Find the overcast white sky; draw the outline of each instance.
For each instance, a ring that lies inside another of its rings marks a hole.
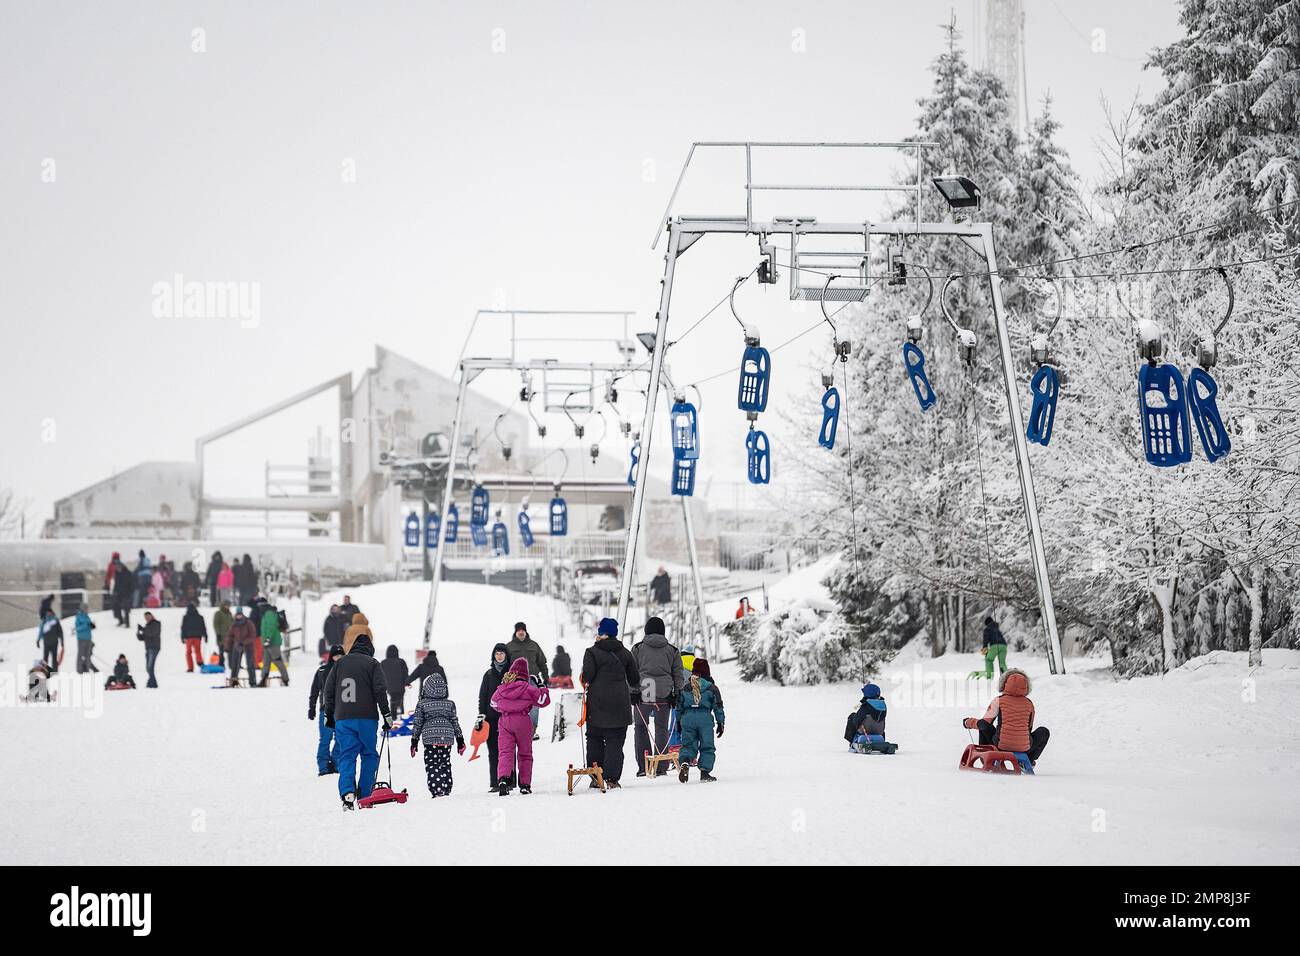
[[[194,436],[327,377],[366,366],[376,341],[449,373],[474,310],[488,306],[634,309],[648,326],[655,310],[663,258],[648,246],[686,149],[696,139],[892,140],[909,134],[950,10],[968,33],[974,2],[769,1],[339,3],[335,2],[2,2],[0,40],[0,315],[7,362],[0,380],[0,484],[31,500],[37,526],[56,498],[139,461],[192,457]],[[1177,9],[1170,0],[1035,0],[1027,5],[1028,87],[1034,103],[1050,88],[1072,161],[1087,176],[1099,171],[1092,142],[1102,129],[1101,94],[1120,102],[1155,91],[1159,78],[1140,68],[1146,50],[1177,37]],[[155,318],[152,288],[178,273],[191,280],[258,282],[261,322]],[[718,239],[683,259],[672,324],[680,332],[755,263],[753,243]],[[694,379],[735,364],[740,342],[725,306],[673,361],[678,379]],[[242,448],[257,486],[272,443],[284,443],[278,461],[299,461],[307,452],[302,416]],[[777,289],[746,292],[771,341],[807,324]],[[741,211],[742,194],[709,177],[699,213]],[[738,423],[705,425],[727,449],[717,468],[739,467]],[[795,354],[776,393],[813,386]],[[729,376],[710,388],[705,403],[728,404],[735,384]],[[1091,51],[1095,29],[1105,30],[1106,53]],[[195,28],[205,32],[206,53],[191,50]],[[791,49],[794,30],[804,30],[806,51]],[[348,161],[355,164],[356,182],[343,182]]]

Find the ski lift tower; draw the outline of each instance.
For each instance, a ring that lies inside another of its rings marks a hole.
[[[1008,413],[1051,673],[1065,673],[1025,434],[1025,427],[1015,387],[1015,373],[992,224],[972,221],[972,213],[978,206],[978,192],[968,180],[949,176],[935,181],[954,212],[951,222],[931,222],[922,220],[922,194],[928,187],[923,153],[935,143],[845,142],[838,143],[717,141],[693,143],[683,164],[651,248],[655,248],[667,229],[667,247],[642,430],[641,474],[647,473],[657,399],[663,371],[672,290],[678,259],[697,242],[710,234],[755,237],[775,280],[770,237],[789,236],[790,298],[797,300],[863,301],[874,278],[869,273],[871,237],[882,237],[900,242],[909,238],[957,239],[979,256],[988,275]],[[837,150],[878,158],[909,154],[913,179],[907,183],[754,181],[754,157],[798,151],[824,159]],[[696,150],[735,150],[744,156],[744,211],[735,215],[673,215],[673,207]],[[768,193],[784,195],[902,193],[912,207],[910,218],[887,221],[824,221],[813,215],[755,217],[755,198]],[[645,495],[645,482],[638,482],[633,495],[618,613],[620,625],[625,625]],[[832,288],[823,279],[807,286],[800,280],[801,269],[822,272],[832,267],[845,278]]]

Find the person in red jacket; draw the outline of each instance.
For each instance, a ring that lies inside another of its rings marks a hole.
[[[1031,763],[1035,763],[1047,745],[1050,734],[1046,727],[1034,727],[1035,708],[1028,696],[1032,687],[1028,676],[1021,670],[1013,668],[1008,670],[1002,675],[999,688],[1000,694],[993,700],[982,718],[966,718],[963,723],[969,729],[979,729],[979,744],[993,745],[1004,751],[1027,754]]]

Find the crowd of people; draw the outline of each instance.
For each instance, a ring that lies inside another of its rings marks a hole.
[[[219,550],[213,552],[201,575],[192,561],[185,561],[179,574],[172,560],[161,553],[155,562],[140,548],[134,568],[128,568],[119,552],[113,552],[104,575],[103,590],[113,610],[117,626],[129,628],[131,609],[179,607],[199,603],[206,590],[208,605],[215,608],[223,601],[250,607],[258,593],[258,572],[249,554],[228,563]]]
[[[184,649],[187,672],[210,670],[228,674],[227,686],[239,687],[241,666],[246,669],[248,687],[266,687],[274,665],[285,687],[290,682],[284,650],[289,624],[284,611],[277,608],[258,588],[258,575],[248,554],[231,566],[215,551],[206,569],[212,628],[200,605],[203,582],[188,561],[179,575],[164,554],[154,564],[141,549],[135,570],[126,568],[119,553],[114,551],[104,579],[105,594],[110,599],[116,626],[130,628],[130,610],[144,608],[143,622],[136,625],[136,636],[143,648],[148,689],[158,687],[155,665],[163,643],[162,622],[152,611],[164,607],[185,607],[178,633]],[[64,658],[65,636],[63,625],[54,608],[55,597],[52,593],[40,601],[36,642],[42,657],[29,670],[29,694],[48,700],[47,679],[58,673]],[[95,624],[85,603],[78,607],[73,624],[77,647],[75,668],[78,674],[100,672],[93,655]],[[106,689],[134,689],[136,685],[125,654],[119,655],[105,684]]]
[[[426,782],[432,798],[450,795],[453,784],[451,753],[463,754],[467,744],[456,705],[450,698],[447,677],[434,652],[428,652],[412,670],[391,644],[378,661],[374,636],[364,615],[345,596],[344,605],[331,606],[320,641],[321,661],[309,689],[308,719],[318,724],[317,767],[319,776],[338,774],[338,793],[344,809],[352,810],[375,790],[383,734],[389,734],[405,712],[405,689],[415,682],[420,689],[410,716],[412,758],[423,744]],[[726,728],[722,697],[705,659],[669,644],[661,617],[647,620],[644,639],[629,650],[618,639],[618,623],[609,617],[600,621],[593,644],[584,651],[579,677],[584,693],[584,733],[588,766],[600,766],[605,788],[620,789],[628,730],[633,724],[638,777],[647,775],[645,755],[679,747],[679,779],[685,783],[693,766],[698,768],[701,781],[713,782],[717,740]],[[574,687],[570,655],[559,645],[551,662],[520,620],[507,640],[495,644],[480,684],[473,732],[486,745],[490,792],[502,796],[532,793],[533,749],[541,710],[551,704],[550,690]]]

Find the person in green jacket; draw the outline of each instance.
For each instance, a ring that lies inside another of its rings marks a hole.
[[[985,665],[984,678],[993,679],[995,660],[998,664],[1000,675],[1007,673],[1007,642],[996,622],[990,617],[985,617],[982,639],[983,653],[985,657]]]
[[[263,663],[259,687],[266,687],[272,662],[278,665],[283,686],[288,686],[289,680],[287,666],[282,656],[282,639],[280,613],[273,605],[267,605],[262,614],[260,624],[260,635],[264,646]]]
[[[681,737],[678,780],[683,783],[688,781],[691,763],[697,756],[701,782],[713,782],[717,779],[711,773],[715,763],[716,755],[714,724],[716,719],[716,735],[719,739],[724,733],[725,717],[720,689],[712,682],[708,661],[697,657],[693,662],[691,676],[678,696],[675,712]]]
[[[219,656],[219,663],[225,667],[225,645],[234,622],[234,617],[230,609],[229,601],[223,600],[213,618],[213,624]]]

